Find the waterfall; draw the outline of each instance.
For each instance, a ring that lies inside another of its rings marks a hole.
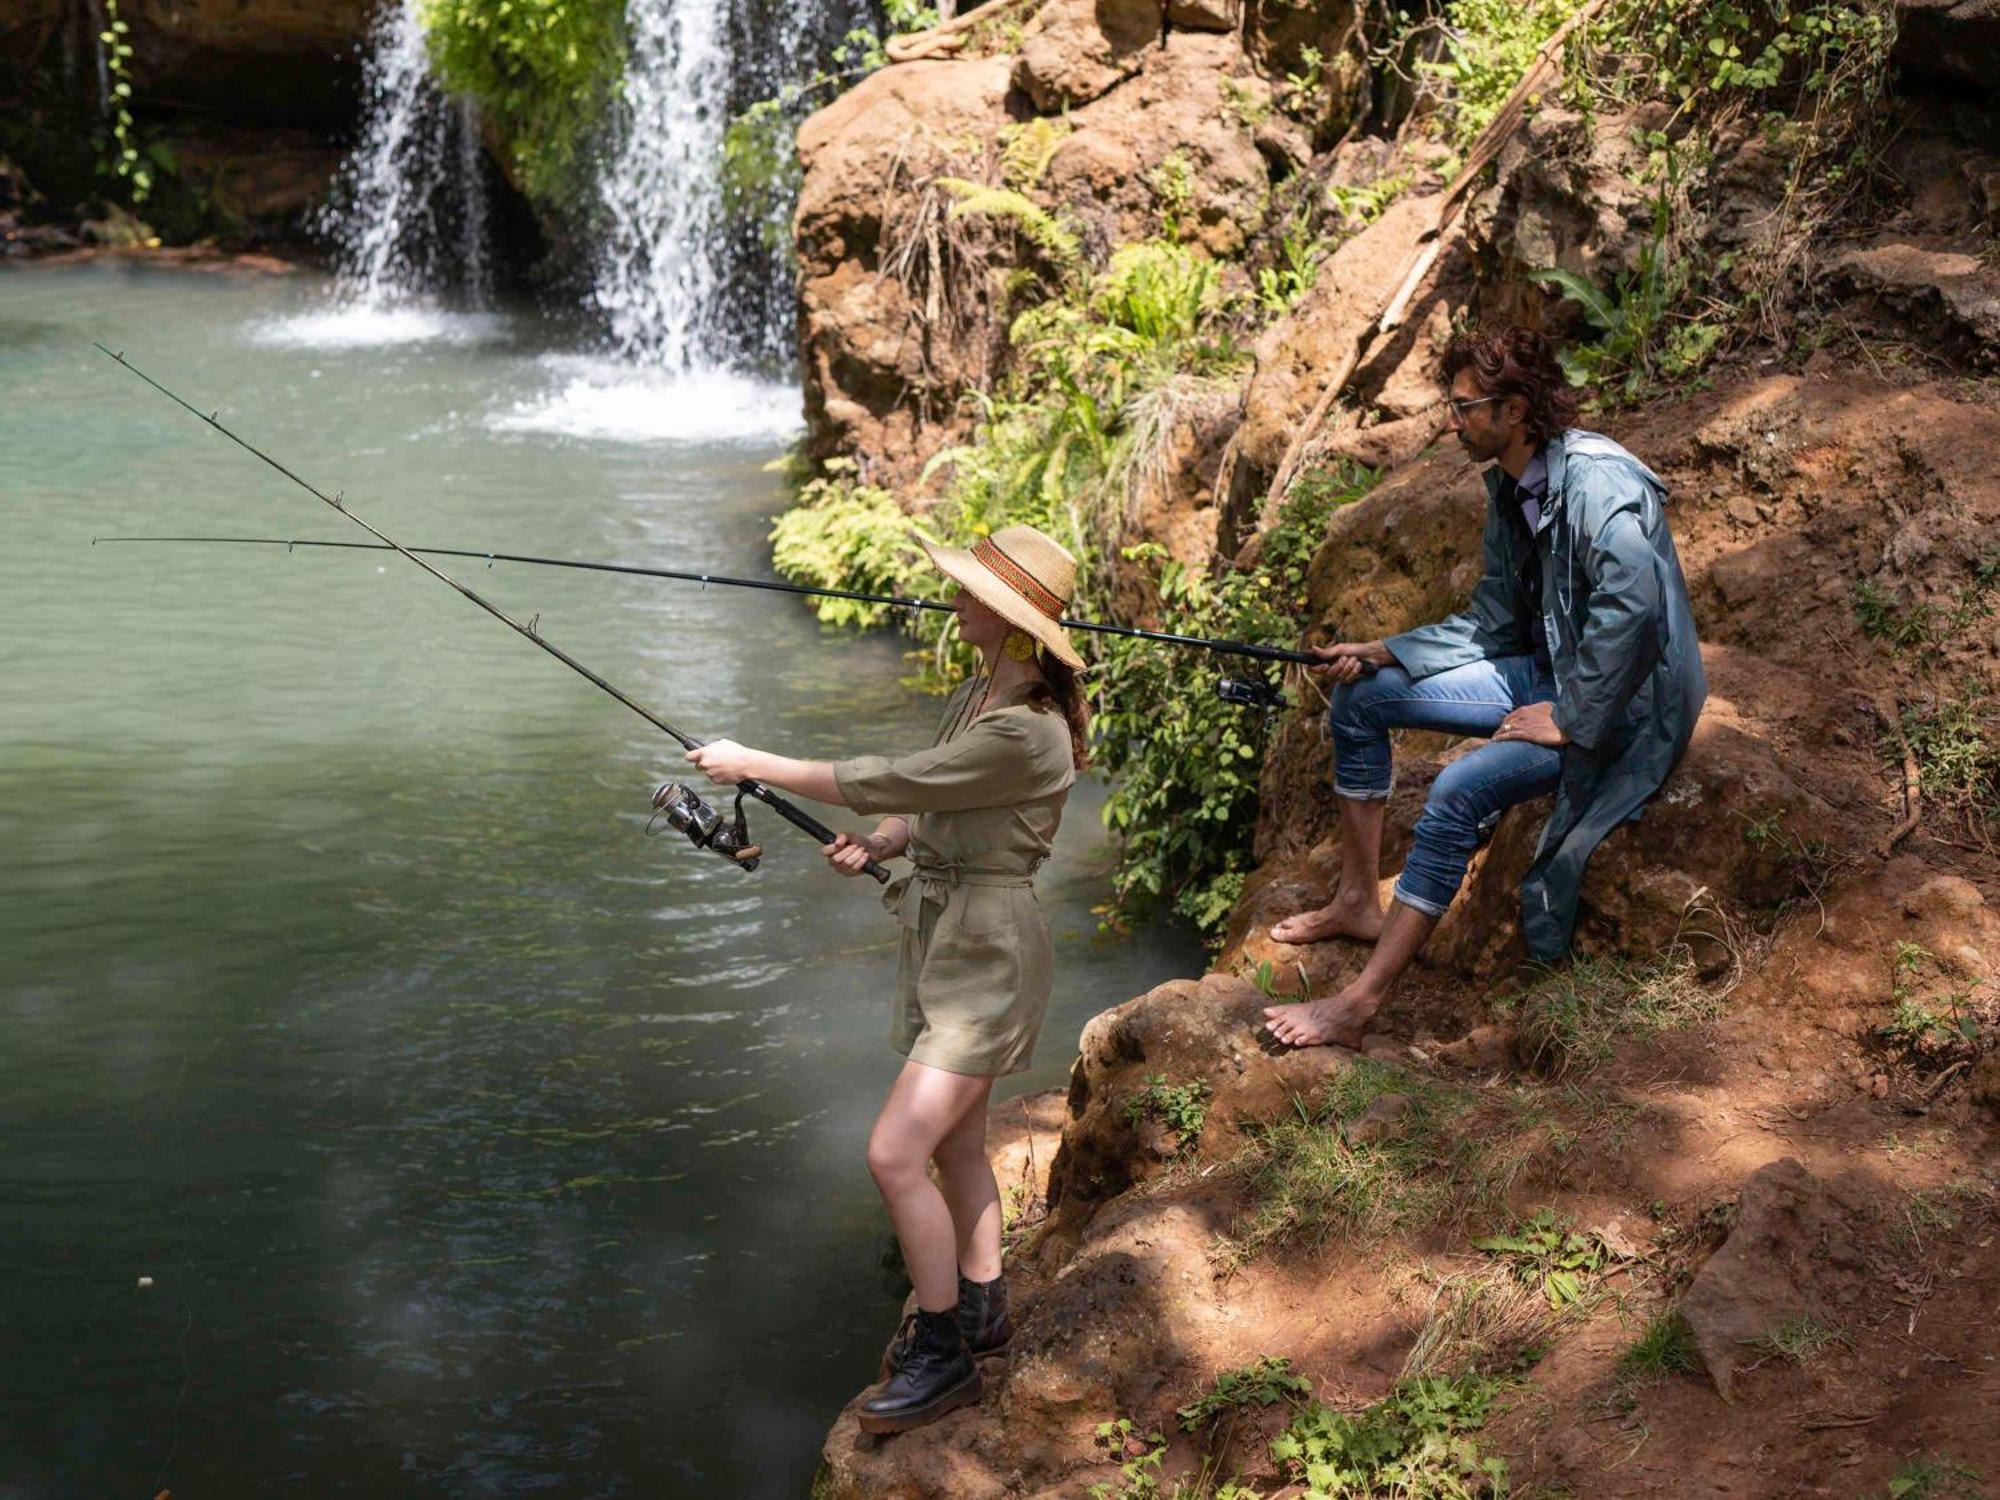
[[[874,20],[869,0],[627,0],[628,59],[612,157],[600,181],[600,198],[609,229],[598,263],[593,299],[608,321],[611,345],[622,358],[670,372],[776,365],[790,351],[791,269],[781,254],[762,243],[755,226],[727,224],[721,206],[720,171],[724,133],[732,114],[788,83],[808,79],[848,30]]]
[[[712,361],[722,270],[716,253],[720,198],[718,176],[730,81],[725,19],[716,0],[628,0],[629,45],[617,153],[601,184],[601,199],[610,221],[594,298],[607,316],[614,347],[629,358],[679,372]]]
[[[363,80],[365,118],[361,139],[340,168],[333,193],[317,224],[337,248],[337,294],[346,302],[379,308],[425,303],[454,288],[473,308],[484,306],[490,295],[490,266],[479,123],[472,104],[447,100],[431,78],[418,0],[391,0],[375,23]]]

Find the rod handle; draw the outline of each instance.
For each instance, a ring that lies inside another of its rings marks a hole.
[[[833,831],[804,811],[753,779],[746,779],[737,784],[741,790],[759,800],[824,846],[834,843],[837,836]],[[890,872],[872,857],[864,867],[865,872],[882,885],[890,880]]]

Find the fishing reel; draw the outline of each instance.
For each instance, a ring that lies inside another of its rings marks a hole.
[[[655,812],[646,829],[651,834],[659,818],[664,817],[669,825],[685,834],[695,847],[716,853],[746,871],[755,871],[761,859],[761,846],[751,842],[744,807],[745,792],[737,791],[732,822],[725,823],[723,815],[681,782],[662,783],[653,796]]]
[[[1257,677],[1236,678],[1224,677],[1217,682],[1217,695],[1222,701],[1259,710],[1268,716],[1287,703],[1279,686]]]

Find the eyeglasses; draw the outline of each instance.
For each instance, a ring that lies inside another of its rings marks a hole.
[[[1487,396],[1479,398],[1447,398],[1442,404],[1448,408],[1456,420],[1462,422],[1472,408],[1505,398],[1497,396]]]

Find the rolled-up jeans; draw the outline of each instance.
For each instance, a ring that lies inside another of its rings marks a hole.
[[[1386,800],[1393,784],[1389,729],[1414,728],[1465,736],[1490,736],[1510,711],[1529,704],[1555,701],[1555,683],[1531,655],[1482,660],[1414,681],[1401,667],[1390,666],[1334,690],[1328,721],[1334,744],[1334,791],[1340,798]],[[1560,781],[1561,753],[1557,748],[1513,740],[1486,745],[1453,761],[1437,776],[1413,832],[1413,845],[1393,892],[1397,900],[1432,917],[1441,916],[1457,893],[1484,826],[1510,806],[1554,792]]]

